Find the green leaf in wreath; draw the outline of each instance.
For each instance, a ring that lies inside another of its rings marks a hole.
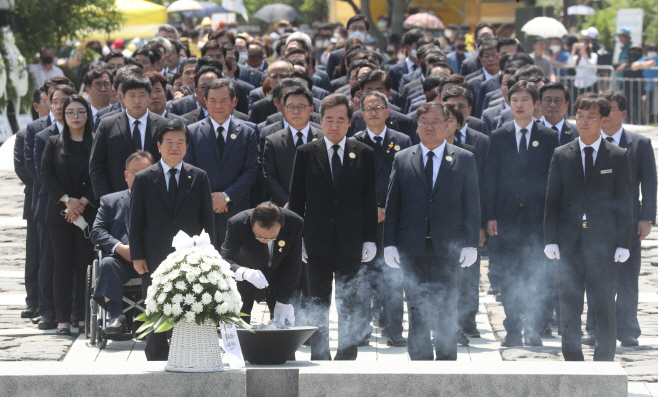
[[[137,330],[136,333],[140,333],[145,330],[152,327],[154,323],[146,322],[140,326]]]
[[[165,321],[158,327],[156,328],[154,332],[158,333],[165,332],[172,328],[175,324],[174,320],[168,317],[167,317]]]
[[[154,331],[154,328],[152,327],[147,330],[139,335],[136,339],[142,339],[147,335]]]
[[[155,330],[156,329],[165,321],[167,317],[160,313],[160,316],[157,321],[156,320],[152,328]]]
[[[147,316],[145,312],[143,312],[135,318],[136,321],[140,321],[145,322],[147,321]]]

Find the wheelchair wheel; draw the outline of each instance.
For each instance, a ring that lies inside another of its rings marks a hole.
[[[88,324],[88,328],[90,331],[90,344],[95,345],[98,340],[98,304],[92,298],[95,287],[95,281],[98,276],[98,260],[95,260],[90,268],[91,274],[91,280],[90,297],[88,298],[88,302],[90,306],[89,315],[90,313],[90,320],[85,324]]]
[[[85,334],[85,338],[90,338],[90,326],[89,326],[91,306],[91,297],[93,294],[93,289],[92,291],[93,286],[92,266],[88,266],[86,274],[85,302],[85,328],[84,332]]]
[[[107,342],[107,338],[101,336],[98,345],[99,350],[103,350],[106,346]]]

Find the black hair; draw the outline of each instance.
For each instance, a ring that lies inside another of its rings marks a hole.
[[[210,56],[205,56],[201,58],[196,62],[195,71],[195,75],[202,67],[207,66],[212,66],[222,71],[224,67],[222,63],[218,60],[217,59]]]
[[[442,74],[434,73],[436,74],[431,74],[423,81],[422,86],[423,92],[427,93],[428,92],[435,88],[440,86],[440,85],[446,78],[446,76]]]
[[[603,97],[603,96],[591,93],[586,93],[577,98],[574,105],[574,113],[581,109],[588,110],[592,106],[598,106],[599,110],[599,114],[603,117],[607,117],[609,115],[611,108],[609,101]]]
[[[479,31],[485,28],[490,28],[495,35],[495,31],[494,28],[492,24],[487,22],[481,22],[477,24],[474,31],[474,37],[477,41],[478,37]]]
[[[195,72],[194,81],[195,87],[198,87],[198,82],[201,76],[202,75],[209,72],[213,73],[217,76],[217,80],[218,79],[222,78],[222,71],[219,69],[213,66],[202,66],[196,71]]]
[[[539,91],[539,99],[542,100],[543,98],[543,94],[548,90],[559,90],[563,92],[564,93],[566,102],[569,103],[570,101],[570,94],[569,90],[563,83],[557,82],[549,82],[544,85]]]
[[[33,103],[40,103],[41,101],[41,94],[44,93],[48,94],[47,93],[42,86],[38,88],[36,88],[33,93]]]
[[[466,89],[468,86],[464,76],[463,76],[456,74],[452,74],[454,75],[447,76],[440,82],[439,87],[439,93],[443,90],[444,86],[448,84],[456,84],[456,85]]]
[[[115,50],[111,50],[107,55],[103,57],[103,61],[106,62],[113,58],[123,58],[125,62],[126,58],[122,53],[122,52]]]
[[[155,161],[153,156],[150,152],[138,150],[138,151],[132,153],[127,159],[125,163],[125,168],[127,169],[130,163],[133,161],[141,159],[147,159],[153,165]]]
[[[627,111],[627,98],[622,92],[618,91],[609,91],[600,95],[609,102],[614,101],[616,102],[620,111]],[[546,87],[545,85],[542,89]]]
[[[402,45],[405,46],[410,46],[417,42],[421,37],[425,36],[425,34],[422,30],[418,29],[411,29],[405,34],[404,35],[402,39]]]
[[[523,49],[521,45],[517,39],[508,37],[498,38],[497,49],[497,51],[500,53],[501,48],[504,46],[515,45],[517,50],[517,52],[521,52]]]
[[[170,119],[158,130],[157,135],[157,141],[162,144],[165,134],[172,131],[180,131],[184,132],[186,144],[188,144],[190,139],[190,134],[188,129],[184,122],[179,119]]]
[[[283,89],[286,88],[291,88],[295,86],[299,86],[300,87],[305,88],[300,82],[290,77],[287,77],[280,80],[278,84],[274,88],[272,94],[273,98],[280,100],[282,95]]]
[[[204,93],[204,98],[207,99],[210,90],[224,87],[228,87],[230,99],[232,100],[237,97],[237,92],[235,87],[231,81],[231,80],[224,78],[214,80],[206,86]]]
[[[76,102],[83,105],[87,116],[84,128],[83,137],[83,153],[88,154],[90,153],[93,141],[93,119],[91,110],[89,105],[85,98],[77,94],[71,94],[65,101],[63,107],[63,113],[66,114],[66,109],[71,103]],[[71,133],[65,116],[64,120],[62,133],[60,135],[57,140],[57,147],[62,155],[69,155],[69,144],[71,140]]]
[[[363,90],[366,84],[372,82],[382,82],[384,85],[387,91],[390,91],[392,87],[392,79],[387,73],[380,69],[374,69],[362,76],[358,84],[361,90]]]
[[[120,86],[127,76],[135,74],[143,74],[143,68],[132,65],[127,65],[117,70],[116,75],[114,76],[113,85],[114,89],[118,92]]]
[[[512,95],[518,92],[526,91],[532,96],[533,103],[537,101],[539,97],[539,94],[535,83],[526,80],[522,80],[517,82],[509,89],[508,97],[511,102]]]
[[[104,74],[109,76],[108,77],[112,85],[114,77],[110,69],[100,68],[92,68],[83,76],[83,82],[86,87],[90,87],[95,79],[101,78]]]
[[[370,25],[367,18],[364,15],[360,14],[356,14],[347,21],[347,25],[346,26],[349,30],[350,25],[355,22],[359,21],[363,21],[364,22],[366,26],[366,30],[369,30]]]
[[[254,226],[257,222],[260,227],[266,229],[271,229],[277,222],[283,227],[285,223],[285,216],[281,208],[271,201],[267,201],[260,204],[253,209],[250,219],[251,226]]]
[[[52,86],[63,85],[67,85],[71,87],[75,88],[74,84],[71,80],[66,77],[62,76],[57,76],[46,80],[42,88],[43,88],[46,93],[48,93],[49,88]]]
[[[190,64],[195,65],[197,64],[198,60],[199,59],[195,58],[188,57],[180,63],[178,71],[179,70],[181,74],[181,76],[183,72],[185,67]]]
[[[308,85],[308,89],[311,90],[313,86],[313,84],[312,79],[309,77],[307,72],[299,70],[295,70],[291,73],[290,74],[290,78],[296,78],[294,77],[300,78],[306,81]]]
[[[467,89],[460,86],[454,86],[442,94],[442,101],[445,102],[449,99],[455,97],[463,97],[467,99],[469,106],[472,106],[473,99],[473,95],[470,90]]]
[[[498,52],[497,48],[498,42],[499,41],[495,38],[488,38],[484,40],[483,40],[479,43],[478,44],[477,53],[478,51],[478,57],[482,57],[484,51],[487,50],[495,49],[497,54]]]
[[[125,77],[121,84],[121,90],[124,95],[131,89],[144,89],[150,94],[152,90],[151,82],[148,78],[142,74],[132,74]]]
[[[132,57],[129,57],[125,58],[126,63],[125,66],[134,66],[139,67],[142,71],[143,69],[143,67],[141,63],[135,58],[131,56]]]
[[[137,55],[140,55],[145,56],[149,58],[151,64],[157,63],[156,62],[156,56],[153,51],[148,48],[144,47],[137,49],[132,55],[135,59]]]
[[[354,112],[354,108],[351,102],[345,95],[341,94],[334,93],[334,94],[329,95],[322,100],[320,108],[320,114],[323,118],[326,109],[331,108],[342,105],[346,106],[347,110],[347,116],[348,120],[351,120]]]
[[[289,96],[294,95],[304,95],[308,101],[309,105],[312,106],[314,105],[313,98],[311,91],[303,87],[299,86],[292,86],[286,93],[283,98],[283,104],[285,105]]]

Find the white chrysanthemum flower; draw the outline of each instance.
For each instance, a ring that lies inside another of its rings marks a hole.
[[[177,269],[173,269],[169,274],[171,278],[172,281],[180,276],[180,270]]]
[[[228,289],[228,285],[224,279],[223,276],[221,279],[220,277],[216,283],[219,289],[223,290],[227,290]]]
[[[225,302],[218,305],[218,311],[220,315],[226,314],[229,309],[229,304]]]
[[[157,298],[157,303],[160,304],[164,303],[165,300],[167,296],[165,293],[161,293]]]
[[[183,299],[183,296],[180,294],[176,294],[172,299],[172,303],[176,304],[180,304]]]
[[[162,288],[165,293],[172,291],[173,287],[172,283],[170,282],[168,282],[162,286],[164,287]]]
[[[199,283],[207,283],[209,282],[208,278],[204,277],[206,276],[203,276],[199,277]]]
[[[223,296],[221,292],[220,291],[216,291],[214,295],[214,298],[217,303],[221,303],[223,300]]]
[[[221,312],[221,306],[219,305],[217,306],[216,306],[215,310],[218,315],[222,315],[225,314]]]
[[[212,297],[209,293],[205,293],[202,295],[201,302],[205,305],[207,305],[212,302]]]
[[[192,271],[186,273],[186,277],[187,281],[191,283],[195,281],[197,277]]]
[[[203,304],[200,302],[194,302],[191,306],[192,311],[193,311],[198,314],[199,312],[200,314],[203,310]]]
[[[206,272],[210,271],[212,267],[211,264],[204,261],[200,266],[201,270],[204,270],[202,271]]]
[[[192,312],[189,312],[185,313],[185,319],[189,321],[194,322],[195,320],[195,313],[191,311]]]
[[[208,272],[207,278],[208,282],[212,284],[217,285],[218,281],[218,278],[215,272],[210,272],[209,274]]]
[[[203,292],[203,286],[199,284],[195,284],[192,289],[194,292],[198,294]]]
[[[187,287],[186,283],[185,282],[181,280],[181,281],[176,282],[175,286],[177,290],[181,291],[185,291]]]
[[[195,301],[195,296],[192,294],[187,294],[185,297],[185,304],[190,305],[194,303]]]
[[[172,307],[172,314],[174,317],[178,317],[182,314],[182,310],[179,304],[174,304]]]
[[[170,304],[165,304],[163,307],[163,312],[165,316],[170,316],[172,313],[172,305]]]
[[[152,313],[156,312],[158,307],[156,303],[152,301],[148,303],[147,308],[150,313]]]

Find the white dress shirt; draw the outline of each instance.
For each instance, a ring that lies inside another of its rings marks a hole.
[[[584,144],[579,138],[578,140],[581,153],[582,163],[584,172],[585,174],[585,159],[586,155],[584,151],[584,148],[588,147],[592,147],[594,150],[592,154],[593,160],[593,164],[595,164],[600,145],[602,140],[602,139],[601,135],[593,144],[589,145]],[[586,220],[586,214],[583,215],[583,220]]]
[[[486,81],[492,78],[496,78],[499,76],[500,72],[499,72],[494,75],[489,74],[483,66],[484,81]]]
[[[385,138],[386,130],[387,132],[387,128],[386,125],[380,134],[377,134],[373,133],[367,126],[366,129],[367,133],[372,141],[372,142],[377,143],[377,142],[375,139],[375,137],[379,137],[383,138],[381,144],[384,145],[384,141],[383,140]]]
[[[333,143],[325,136],[322,138],[324,139],[327,146],[328,155],[329,159],[329,164],[332,174],[332,178],[333,176],[332,161],[334,149],[333,148],[334,143]],[[338,154],[342,165],[343,162],[343,157],[345,148],[346,138],[345,136],[338,144],[340,147],[338,150]]]
[[[145,150],[145,138],[146,128],[148,121],[149,110],[147,110],[145,114],[139,119],[134,118],[126,111],[129,122],[130,129],[129,132],[131,136],[134,129],[135,120],[139,120],[138,129],[140,133],[141,145],[143,150]]]
[[[428,160],[428,154],[431,150],[434,153],[433,166],[433,182],[431,188],[433,188],[438,174],[443,157],[446,141],[444,140],[442,144],[436,148],[432,150],[423,145],[422,143],[420,144],[423,157],[423,163],[425,167]]]
[[[522,136],[521,131],[521,129],[525,128],[527,130],[526,135],[526,145],[528,149],[530,141],[530,136],[532,129],[532,128],[534,121],[531,121],[527,126],[523,127],[518,124],[515,119],[514,124],[516,132],[515,137],[516,135],[517,150],[521,149],[520,148],[520,144]]]
[[[91,103],[89,103],[92,114],[92,121],[95,123],[96,120],[95,119],[96,115],[99,110],[100,109],[96,109]]]
[[[417,64],[411,61],[409,57],[408,56],[405,60],[408,70],[408,71],[410,74],[413,70],[414,72],[414,66],[417,66]]]
[[[160,162],[162,166],[165,178],[166,188],[167,186],[167,191],[169,191],[169,171],[172,167],[168,166],[161,158]],[[183,162],[181,161],[179,164],[174,167],[177,171],[175,175],[176,181],[177,181],[177,185],[179,185],[180,176]]]
[[[542,116],[541,120],[540,118],[541,123],[547,127],[552,129],[554,125],[557,129],[558,134],[558,138],[561,138],[562,130],[564,123],[565,119],[564,118],[560,120],[557,124],[553,125],[549,122],[546,120],[544,116]]]
[[[271,268],[272,266],[273,249],[274,245],[274,241],[271,240],[267,242],[268,250],[268,268]]]
[[[605,132],[601,131],[601,134],[602,138],[608,140],[606,139],[612,136],[613,140],[611,143],[617,146],[619,146],[621,138],[623,131],[623,127],[616,132],[616,133],[611,136],[607,135]]]
[[[62,133],[64,128],[63,124],[62,124],[57,121],[55,121],[56,124],[59,132],[60,134]]]
[[[223,127],[222,137],[223,136],[225,142],[227,142],[227,138],[231,117],[230,117],[222,124],[220,124],[213,119],[211,117],[210,119],[213,126],[213,129],[215,133],[215,138],[217,139],[219,134],[218,134],[217,130],[219,126]]]
[[[49,118],[51,122],[51,125],[55,123],[56,123],[56,119],[53,113],[52,112],[51,110],[48,115]]]
[[[297,145],[297,140],[298,142],[299,138],[297,135],[297,132],[301,132],[303,136],[303,143],[308,143],[308,136],[310,128],[310,124],[308,124],[302,129],[298,131],[290,125],[290,130],[292,134],[294,144]]]

